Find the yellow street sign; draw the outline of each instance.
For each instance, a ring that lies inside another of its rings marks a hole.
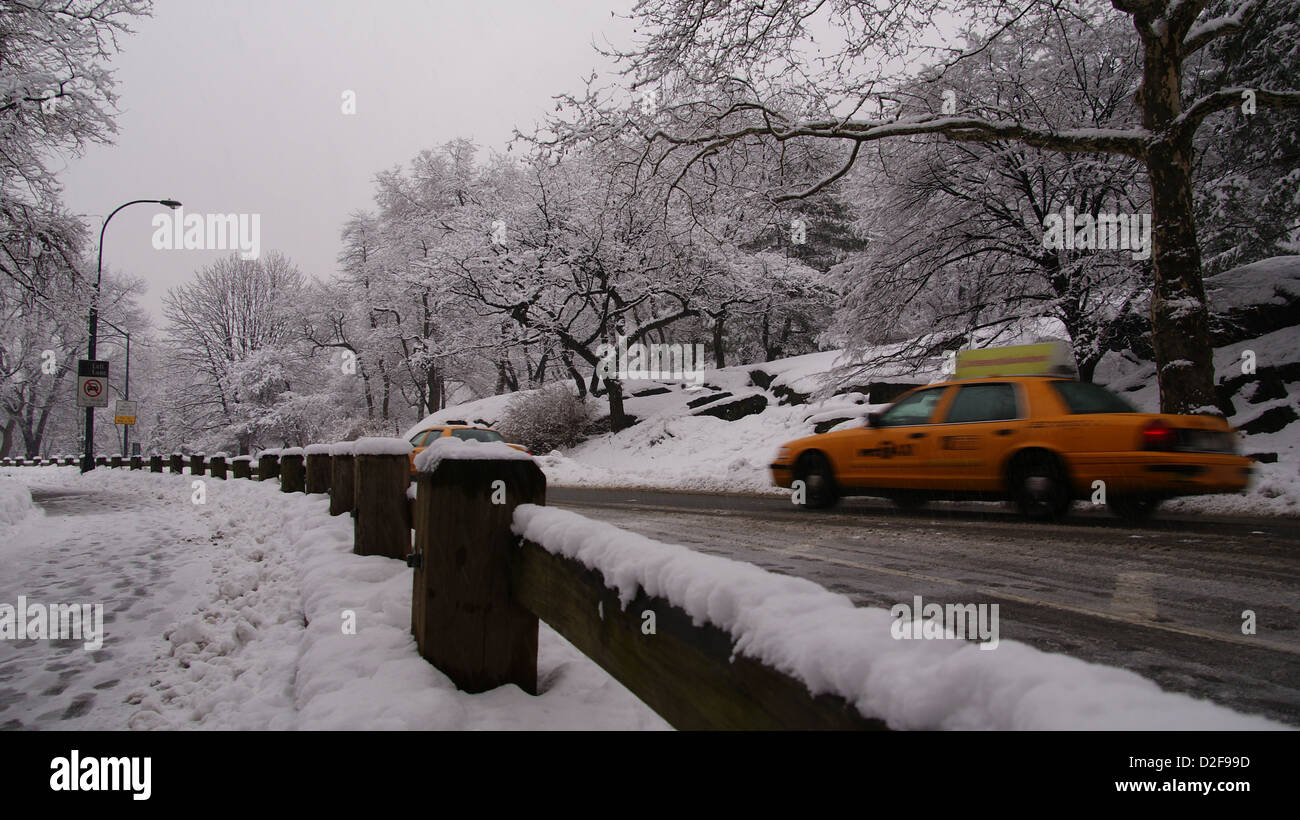
[[[117,400],[115,410],[114,423],[122,425],[136,425],[136,407],[137,403],[134,401]]]

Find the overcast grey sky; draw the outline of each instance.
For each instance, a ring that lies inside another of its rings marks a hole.
[[[340,226],[350,211],[372,207],[372,175],[460,135],[474,139],[482,149],[503,150],[516,124],[525,131],[553,107],[552,94],[581,90],[584,75],[612,68],[591,46],[593,40],[628,43],[630,23],[610,15],[630,11],[631,0],[497,0],[487,3],[434,0],[157,0],[153,17],[140,20],[114,62],[120,98],[116,145],[90,148],[83,157],[70,159],[61,175],[67,206],[86,217],[97,240],[101,217],[130,198],[175,198],[184,202],[186,213],[261,213],[261,249],[285,251],[307,274],[323,278],[334,273]],[[114,217],[104,242],[105,266],[144,277],[150,288],[142,301],[161,325],[160,300],[167,289],[185,281],[222,252],[153,249],[151,218],[162,206],[135,205]],[[348,117],[341,110],[343,90],[356,92],[356,114]]]

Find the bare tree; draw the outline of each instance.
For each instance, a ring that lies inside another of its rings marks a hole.
[[[1118,154],[1139,161],[1148,179],[1152,212],[1152,335],[1163,409],[1172,412],[1216,412],[1208,318],[1193,205],[1193,138],[1209,115],[1246,105],[1263,109],[1300,107],[1300,90],[1234,85],[1185,99],[1185,63],[1212,43],[1249,28],[1264,0],[1210,3],[1206,0],[1113,0],[1111,12],[1098,2],[1062,3],[1055,0],[905,0],[885,3],[866,0],[761,0],[736,4],[717,0],[641,0],[634,12],[642,38],[636,49],[620,55],[635,87],[658,87],[671,102],[654,128],[625,116],[594,90],[585,100],[567,99],[578,111],[576,122],[556,124],[559,140],[583,140],[612,128],[643,134],[647,169],[688,168],[712,161],[718,154],[759,144],[780,155],[782,168],[791,169],[799,146],[817,142],[848,144],[835,171],[796,179],[784,176],[769,188],[774,201],[797,199],[819,192],[849,173],[863,146],[881,139],[932,133],[955,142],[1013,141],[1036,148],[1073,154]],[[1102,127],[1053,120],[1031,99],[980,115],[945,109],[942,92],[948,73],[986,48],[1031,24],[1044,36],[1056,36],[1064,18],[1103,23],[1109,12],[1126,15],[1142,58],[1132,113]],[[933,93],[921,101],[904,95],[908,77],[895,66],[913,66],[918,58],[929,58]],[[975,33],[964,45],[927,46],[940,35],[940,23],[960,19]],[[789,104],[802,96],[802,111]]]

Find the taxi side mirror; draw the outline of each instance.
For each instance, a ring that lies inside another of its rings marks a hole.
[[[866,427],[872,428],[880,426],[880,422],[881,414],[877,412],[871,412],[867,414],[866,421]]]

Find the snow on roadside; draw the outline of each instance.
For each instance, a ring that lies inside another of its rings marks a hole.
[[[31,493],[26,485],[14,479],[0,477],[0,534],[4,534],[7,530],[38,511],[32,501]]]
[[[118,498],[174,496],[181,503],[159,506],[159,512],[207,535],[186,540],[198,564],[209,563],[206,572],[187,571],[195,604],[147,640],[159,648],[152,662],[140,661],[148,684],[127,693],[126,727],[137,729],[666,729],[664,721],[544,624],[540,628],[539,678],[545,691],[535,698],[512,686],[473,696],[457,691],[451,681],[419,656],[410,633],[411,570],[397,560],[351,554],[352,519],[328,516],[328,497],[281,493],[276,482],[204,479],[202,504],[193,504],[196,476],[98,470],[83,478],[72,468],[28,468],[16,472],[14,483],[108,491]],[[141,517],[136,528],[103,545],[110,557],[136,549],[143,533],[154,532],[162,522]],[[344,634],[344,615],[355,614],[356,634]]]
[[[707,555],[680,546],[661,543],[561,509],[522,504],[515,512],[514,532],[601,573],[627,606],[640,588],[683,609],[697,623],[712,623],[738,639],[734,650],[801,679],[814,694],[835,693],[854,703],[865,716],[883,718],[893,729],[1002,730],[1063,730],[1286,729],[1283,725],[1180,694],[1163,692],[1156,684],[1132,672],[1041,651],[1017,641],[1002,641],[991,651],[961,640],[902,640],[892,637],[893,614],[882,608],[856,608],[847,596],[830,592],[810,580],[767,572],[751,564]]]

